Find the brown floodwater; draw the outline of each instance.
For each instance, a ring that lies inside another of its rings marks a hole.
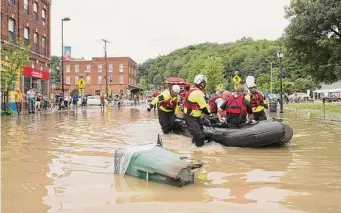
[[[204,162],[204,167],[196,171],[197,183],[181,188],[125,177],[113,176],[114,149],[130,144],[142,142],[154,142],[161,131],[154,112],[148,113],[140,108],[126,108],[124,109],[110,109],[102,113],[96,109],[92,109],[44,114],[26,115],[21,117],[3,118],[1,130],[2,195],[1,200],[3,213],[14,213],[73,212],[77,213],[112,212],[141,212],[158,213],[162,212],[191,213],[217,212],[288,213],[332,213],[341,212],[341,122],[324,122],[304,112],[285,112],[282,118],[294,128],[294,136],[291,144],[282,148],[253,149],[243,148],[225,148],[218,144],[212,143],[197,149],[188,138],[177,135],[163,136],[164,148]]]

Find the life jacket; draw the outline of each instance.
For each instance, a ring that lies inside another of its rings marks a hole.
[[[224,98],[220,95],[216,95],[212,97],[211,97],[208,102],[209,102],[210,110],[211,108],[212,112],[217,113],[218,109],[217,108],[217,104],[214,102],[218,99],[221,98]]]
[[[264,98],[262,94],[258,92],[256,93],[258,94],[251,94],[250,97],[250,101],[252,108],[256,108],[256,107],[260,106],[260,103],[263,99],[264,101]]]
[[[229,114],[233,114],[246,116],[247,114],[247,109],[245,105],[244,104],[244,97],[242,96],[236,96],[238,97],[231,96],[228,101],[227,104],[228,108],[226,110],[227,115]]]
[[[184,107],[191,111],[192,110],[200,110],[200,107],[198,103],[192,102],[188,100],[188,99],[190,95],[193,91],[200,90],[199,88],[194,87],[192,88],[188,91],[187,92],[185,96],[184,105]]]
[[[170,94],[170,97],[168,99],[161,102],[160,105],[161,106],[165,109],[168,110],[174,110],[176,107],[178,103],[178,101],[177,97],[172,97]]]

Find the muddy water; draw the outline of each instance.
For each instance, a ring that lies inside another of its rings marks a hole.
[[[125,145],[141,142],[154,141],[160,130],[155,113],[129,109],[112,110],[102,113],[94,108],[84,111],[24,116],[20,118],[7,118],[2,120],[1,136],[2,140],[2,212],[7,213],[75,212],[79,213],[108,212],[185,212],[198,213],[208,212],[299,213],[332,213],[341,212],[341,123],[325,123],[298,112],[285,112],[284,118],[295,130],[293,142],[289,147],[270,149],[255,149],[225,148],[217,144],[211,144],[199,149],[193,146],[190,139],[178,135],[163,136],[165,148],[204,162],[204,167],[197,171],[197,183],[183,188],[179,188],[140,180],[129,177],[122,178],[113,175],[113,154],[116,149]]]

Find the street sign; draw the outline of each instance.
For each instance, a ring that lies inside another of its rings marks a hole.
[[[80,78],[77,82],[78,87],[80,88],[84,88],[86,84],[86,80],[85,80],[82,78]]]
[[[240,83],[241,79],[242,78],[238,76],[240,75],[235,75],[232,79],[235,84],[236,84]]]
[[[223,89],[224,87],[224,86],[221,82],[219,85],[218,83],[217,89]]]
[[[85,89],[84,91],[84,88],[79,88],[79,93],[81,93],[79,94],[84,93]]]

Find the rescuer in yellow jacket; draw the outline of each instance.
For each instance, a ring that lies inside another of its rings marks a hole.
[[[159,121],[162,130],[164,134],[166,134],[170,133],[173,128],[174,123],[176,116],[175,116],[179,109],[180,99],[179,92],[180,94],[180,87],[177,85],[173,85],[171,89],[168,89],[163,92],[159,95],[153,99],[150,105],[147,109],[149,113],[153,107],[159,103],[158,113]]]
[[[266,108],[268,107],[265,99],[263,93],[257,90],[256,85],[257,84],[251,83],[247,85],[247,86],[250,92],[250,94],[246,95],[245,98],[247,100],[251,103],[253,114],[253,119],[257,121],[263,120],[267,120],[267,116],[266,116],[264,108]]]
[[[206,100],[204,91],[207,81],[207,79],[204,75],[200,74],[194,77],[194,86],[186,93],[184,103],[184,109],[185,119],[188,129],[191,134],[193,138],[193,142],[199,147],[205,145],[205,136],[203,132],[203,126],[200,121],[200,118],[203,112],[208,115],[212,115],[211,114],[210,108]]]

